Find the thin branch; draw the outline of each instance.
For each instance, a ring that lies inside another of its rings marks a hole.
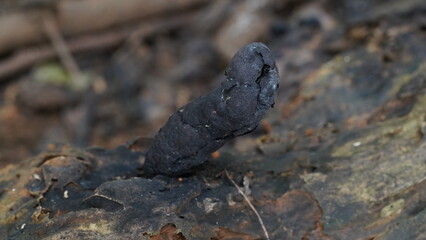
[[[248,197],[243,191],[235,182],[231,177],[226,169],[224,170],[227,177],[237,189],[238,191],[244,198],[250,207],[256,215],[261,226],[265,236],[267,240],[270,240],[269,236],[268,231],[267,231],[262,218],[261,217],[259,213],[253,205]]]
[[[116,46],[127,40],[134,32],[139,38],[158,32],[166,31],[180,26],[184,26],[194,19],[185,15],[185,17],[178,15],[165,19],[153,21],[135,26],[123,28],[101,33],[93,33],[73,38],[66,42],[67,47],[71,53],[75,53],[89,51],[98,51]],[[57,56],[55,47],[54,48],[50,44],[33,47],[18,51],[4,60],[0,61],[0,82],[11,75],[29,68],[35,64],[55,58]]]
[[[185,13],[189,11],[197,10],[211,2],[207,0],[140,0],[80,0],[76,1],[44,0],[25,0],[21,1],[7,1],[21,3],[26,6],[20,8],[15,11],[3,11],[0,15],[0,55],[18,49],[22,47],[42,42],[46,40],[44,30],[42,25],[38,20],[45,11],[54,11],[58,24],[61,33],[68,38],[74,38],[81,34],[88,34],[96,32],[106,31],[112,27],[126,26],[135,22],[145,21],[149,21],[149,19],[160,18],[174,14]]]
[[[50,12],[46,12],[43,17],[43,25],[44,29],[52,44],[62,63],[65,67],[70,75],[72,79],[76,79],[81,73],[81,72],[67,45],[67,44],[61,34],[57,25],[57,21],[55,17]]]

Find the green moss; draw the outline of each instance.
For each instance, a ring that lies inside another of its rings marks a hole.
[[[86,73],[82,73],[76,76],[71,76],[63,67],[63,66],[57,63],[47,63],[38,66],[33,69],[33,78],[34,80],[42,83],[51,84],[62,86],[70,89],[74,91],[82,91],[88,89],[92,83],[94,78],[91,74]]]

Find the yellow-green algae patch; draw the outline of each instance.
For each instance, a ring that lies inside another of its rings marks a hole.
[[[316,95],[321,95],[328,90],[330,86],[337,87],[345,84],[338,75],[340,72],[344,72],[343,69],[346,65],[345,64],[344,57],[340,56],[337,56],[325,64],[313,74],[309,77],[308,81],[303,82],[303,86],[301,92],[301,96],[308,99],[313,97]]]
[[[405,205],[405,200],[403,199],[399,199],[395,201],[382,208],[380,215],[382,217],[387,217],[396,215],[400,214],[402,210]]]
[[[372,147],[376,148],[384,145],[396,138],[399,140],[406,140],[416,142],[421,139],[420,128],[424,125],[426,116],[426,96],[419,96],[413,108],[409,114],[401,118],[392,119],[378,124],[372,129],[362,136],[349,141],[340,146],[336,146],[332,151],[331,155],[334,157],[349,157],[358,152],[364,152]],[[408,152],[418,147],[415,145],[400,146],[398,150],[403,153]]]
[[[397,77],[393,82],[393,86],[388,92],[388,97],[391,97],[396,95],[400,89],[412,79],[415,77],[420,76],[420,75],[425,73],[426,71],[426,62],[420,64],[417,69],[413,72],[400,76]]]
[[[426,179],[426,164],[424,160],[426,145],[424,138],[424,128],[426,120],[426,95],[418,95],[412,108],[408,114],[402,117],[389,119],[359,130],[352,138],[348,135],[344,142],[337,141],[329,153],[335,160],[330,162],[330,167],[334,170],[327,172],[327,178],[317,174],[312,174],[307,177],[302,177],[306,184],[305,186],[315,195],[323,207],[325,218],[345,213],[345,218],[339,218],[339,222],[330,221],[330,224],[342,224],[357,215],[358,209],[363,208],[369,209],[373,204],[382,203],[387,204],[379,212],[378,216],[384,217],[399,213],[404,208],[406,199],[401,197],[396,200],[391,200],[390,196],[398,196],[406,190]],[[394,79],[393,87],[388,91],[387,96],[395,96],[401,88],[411,80],[426,71],[426,63],[420,65],[411,73]],[[333,75],[330,65],[325,65],[318,76],[323,79],[317,79],[316,83],[332,79],[332,76],[327,76],[327,72]],[[342,58],[335,58],[332,64],[338,64]],[[339,67],[333,66],[334,72]]]
[[[419,98],[415,106],[407,116],[399,119],[393,119],[377,124],[371,131],[364,132],[362,136],[348,141],[341,146],[337,146],[331,153],[332,157],[349,158],[347,168],[357,174],[351,174],[343,181],[333,181],[338,192],[337,197],[341,194],[349,194],[358,201],[367,202],[380,200],[384,196],[392,195],[416,183],[420,182],[426,178],[426,165],[420,151],[426,147],[426,142],[421,143],[425,146],[419,146],[420,135],[419,132],[423,122],[426,110],[426,95]]]
[[[104,220],[100,220],[92,223],[88,223],[87,225],[79,225],[76,229],[88,231],[95,232],[105,235],[111,234],[113,231],[111,230],[112,224],[111,222]]]

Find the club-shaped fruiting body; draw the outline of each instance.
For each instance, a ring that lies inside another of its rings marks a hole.
[[[279,76],[274,59],[268,47],[261,43],[250,43],[239,50],[231,60],[225,73],[226,79],[221,85],[209,93],[194,100],[182,107],[171,116],[155,137],[153,144],[148,150],[145,156],[144,171],[146,176],[150,177],[158,175],[178,176],[189,172],[191,168],[204,162],[217,150],[227,142],[236,137],[252,132],[258,125],[266,111],[274,105],[274,101],[279,84]]]

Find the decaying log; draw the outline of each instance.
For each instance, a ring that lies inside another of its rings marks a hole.
[[[265,118],[260,131],[240,139],[186,175],[178,177],[156,176],[148,180],[144,174],[147,141],[140,139],[110,150],[99,148],[80,149],[63,146],[54,146],[34,157],[0,169],[0,235],[8,239],[142,239],[147,240],[170,239],[235,239],[254,240],[267,235],[273,240],[297,240],[301,239],[322,240],[340,239],[355,240],[365,239],[386,240],[397,239],[426,240],[426,59],[426,41],[424,12],[419,12],[419,7],[411,5],[411,11],[399,16],[390,10],[384,18],[382,12],[392,6],[378,8],[373,5],[384,1],[363,1],[370,8],[363,17],[375,17],[375,21],[357,26],[358,34],[341,19],[335,23],[349,35],[321,31],[322,22],[315,18],[293,19],[297,26],[271,41],[269,46],[277,58],[277,64],[283,76],[275,107]],[[426,7],[425,2],[420,0],[402,1],[390,0],[395,10],[414,2]],[[342,40],[351,42],[335,52],[327,52],[331,43]],[[341,0],[348,9],[360,7],[351,0]],[[298,75],[308,68],[309,74]],[[161,141],[166,144],[169,139],[165,136]],[[324,36],[323,41],[317,41],[319,35]],[[192,142],[180,141],[191,147]]]

